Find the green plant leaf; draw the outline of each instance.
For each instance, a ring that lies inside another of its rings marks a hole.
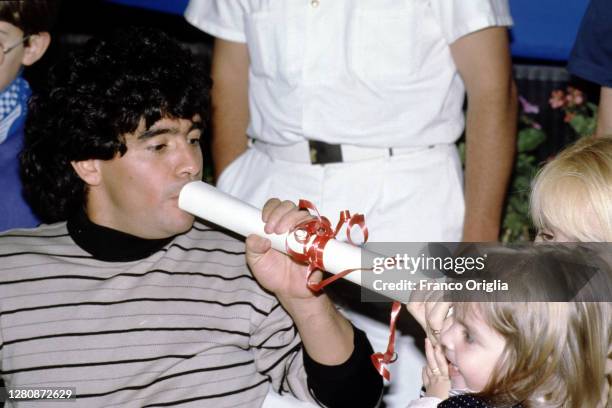
[[[517,148],[518,152],[528,152],[534,150],[546,140],[546,135],[542,130],[531,127],[523,129],[518,133],[517,142]]]

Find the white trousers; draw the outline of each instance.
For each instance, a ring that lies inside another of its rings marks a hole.
[[[268,199],[273,197],[296,202],[303,197],[317,206],[321,214],[329,218],[334,227],[341,209],[364,214],[369,232],[369,242],[444,242],[459,241],[461,237],[464,208],[461,166],[455,145],[437,145],[430,148],[390,157],[366,160],[355,162],[314,165],[291,162],[270,157],[255,147],[251,147],[229,166],[220,176],[217,186],[223,191],[261,208]],[[387,407],[404,407],[410,400],[418,398],[421,385],[421,370],[425,362],[424,357],[415,346],[413,339],[407,336],[399,336],[397,340],[398,361],[391,365],[392,382],[384,399]],[[387,343],[389,326],[348,310],[348,314],[355,325],[367,333],[375,351],[385,351]],[[270,396],[270,401],[274,400],[274,404],[264,406],[281,407],[279,398]],[[286,407],[297,406],[293,403],[287,403]]]

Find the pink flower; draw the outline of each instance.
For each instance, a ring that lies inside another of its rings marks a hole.
[[[570,94],[571,93],[573,99],[573,103],[576,105],[581,105],[584,101],[585,100],[583,92],[579,89],[571,88]]]
[[[532,104],[522,96],[519,96],[519,100],[521,104],[524,113],[529,113],[538,114],[539,112],[539,107],[536,105]]]
[[[569,123],[574,118],[576,114],[573,112],[566,112],[564,119],[564,122]]]
[[[537,122],[533,122],[532,125],[532,127],[536,129],[541,130],[542,128],[541,124],[540,124]]]
[[[584,95],[581,91],[575,88],[571,87],[567,87],[567,94],[565,97],[566,102],[568,106],[576,106],[581,105],[584,101],[585,100]]]
[[[566,103],[564,91],[560,90],[554,90],[551,94],[551,98],[549,99],[549,103],[552,108],[556,109],[564,107]]]

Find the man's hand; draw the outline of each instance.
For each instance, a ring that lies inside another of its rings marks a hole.
[[[307,352],[313,360],[326,365],[337,365],[347,361],[353,350],[353,327],[337,310],[325,294],[315,294],[307,286],[307,267],[295,262],[288,256],[273,249],[269,240],[253,235],[247,237],[246,246],[247,262],[259,283],[265,288],[275,293],[282,305],[295,322]],[[306,211],[299,211],[295,204],[289,201],[281,201],[277,199],[271,199],[266,203],[262,212],[262,218],[265,223],[264,232],[269,233],[285,233],[299,223],[312,218]],[[320,281],[322,276],[319,271],[311,275],[311,280]]]
[[[276,294],[279,298],[308,299],[316,296],[307,286],[306,276],[307,266],[293,261],[290,257],[271,248],[270,240],[251,234],[246,241],[246,254],[247,262],[258,282],[265,288]],[[294,226],[311,218],[307,211],[299,211],[295,204],[290,201],[281,201],[277,199],[272,199],[266,202],[262,211],[262,218],[265,223],[264,232],[282,234],[287,232]],[[320,280],[321,272],[314,272],[312,279]]]

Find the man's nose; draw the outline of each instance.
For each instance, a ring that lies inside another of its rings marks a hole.
[[[179,148],[180,152],[179,157],[178,174],[182,176],[194,179],[201,174],[202,164],[202,154],[199,146],[193,146],[186,142],[180,143]]]

